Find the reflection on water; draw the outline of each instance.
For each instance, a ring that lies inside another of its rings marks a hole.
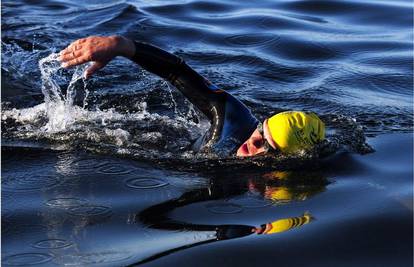
[[[273,171],[263,175],[263,183],[252,183],[251,187],[263,194],[266,199],[270,199],[276,203],[280,203],[294,201],[302,201],[316,194],[325,190],[325,186],[329,183],[323,174],[316,172],[303,172]]]
[[[305,212],[302,216],[288,218],[276,220],[276,221],[265,224],[259,227],[255,227],[254,229],[255,233],[260,234],[271,234],[284,232],[289,230],[293,228],[300,227],[311,222],[314,219],[309,212]]]
[[[63,177],[62,184],[28,191],[16,191],[10,182],[3,192],[3,205],[16,210],[12,213],[3,209],[2,218],[3,227],[2,231],[3,237],[11,241],[5,249],[7,257],[2,258],[9,265],[25,265],[31,262],[52,266],[56,264],[80,265],[101,263],[110,265],[115,262],[146,262],[177,251],[207,243],[256,235],[264,235],[280,233],[308,224],[313,218],[307,209],[290,217],[286,217],[271,209],[297,202],[302,202],[325,190],[327,182],[326,176],[317,172],[300,173],[296,172],[238,173],[236,180],[233,175],[221,172],[204,177],[195,177],[191,175],[189,180],[184,176],[174,177],[174,172],[168,173],[158,170],[148,169],[133,161],[102,157],[98,161],[95,156],[67,152],[61,153],[40,149],[30,148],[3,147],[4,156],[20,155],[22,164],[26,166],[22,173],[28,174],[36,170],[41,174],[48,173],[52,176]],[[188,217],[175,214],[189,208],[192,209],[195,204],[199,214],[204,213],[211,217],[200,223],[192,216]],[[6,162],[3,169],[3,183],[7,183],[19,167],[15,162]],[[116,250],[104,248],[101,243],[113,242],[117,232],[124,238],[116,241]],[[25,199],[33,199],[29,202],[14,203],[9,200],[15,192]],[[90,166],[103,166],[108,169],[121,171],[96,172],[91,176]],[[224,216],[237,216],[237,223],[225,223]],[[148,248],[137,251],[130,246],[130,242],[137,243]],[[96,240],[85,238],[90,235],[96,235],[103,230],[106,234]],[[264,211],[268,214],[268,219],[254,217]],[[35,181],[42,181],[43,174],[31,178]],[[256,218],[254,223],[248,223],[248,219]],[[21,241],[30,245],[21,247]],[[30,220],[33,224],[22,223]],[[14,186],[20,189],[20,183]],[[257,215],[246,215],[252,212]],[[153,244],[155,238],[158,245]],[[42,162],[46,162],[41,169]]]
[[[3,262],[13,265],[25,266],[30,262],[39,262],[43,266],[80,265],[115,266],[169,260],[176,255],[192,255],[194,251],[187,248],[196,247],[207,254],[218,243],[223,250],[252,244],[251,250],[256,253],[274,245],[283,250],[275,253],[282,259],[288,251],[305,246],[312,255],[329,246],[337,246],[336,255],[342,256],[343,246],[350,247],[358,236],[364,247],[374,247],[370,241],[371,229],[375,229],[375,236],[388,242],[374,245],[383,247],[390,242],[390,236],[384,227],[402,230],[392,232],[392,238],[398,237],[399,245],[394,246],[396,250],[408,253],[410,240],[406,235],[412,228],[412,209],[408,209],[404,203],[411,192],[401,188],[401,183],[407,186],[406,178],[410,176],[410,167],[406,163],[411,156],[407,153],[392,161],[384,151],[399,150],[410,143],[391,142],[393,149],[378,147],[379,151],[364,157],[342,154],[325,163],[325,168],[313,171],[227,171],[223,170],[199,174],[156,169],[136,161],[69,151],[63,152],[38,148],[16,147],[3,147],[2,182],[9,185],[2,192],[2,214]],[[60,184],[29,190],[14,190],[13,186],[20,188],[21,184],[8,183],[15,173],[27,174],[36,173],[32,177],[34,185],[46,175],[63,178]],[[98,172],[99,166],[118,171]],[[397,173],[391,168],[398,163],[402,173]],[[288,259],[300,264],[301,260],[291,255]],[[341,238],[342,242],[331,244],[332,238]],[[377,212],[377,208],[388,212],[383,215]],[[235,243],[217,242],[236,239]],[[365,259],[367,255],[361,254],[358,259]],[[269,259],[261,258],[264,265]],[[19,157],[19,161],[6,160]],[[241,256],[239,265],[244,265]],[[374,227],[370,220],[375,219]]]
[[[208,243],[244,237],[254,234],[261,235],[267,235],[285,232],[295,228],[300,227],[311,222],[314,218],[307,211],[301,216],[280,219],[255,227],[255,226],[235,224],[221,225],[201,225],[184,223],[180,223],[175,221],[158,223],[150,225],[150,227],[164,230],[175,231],[184,231],[194,236],[188,238],[188,242],[180,247],[176,247],[151,256],[136,263],[142,263],[154,260],[163,256],[169,255],[169,254],[192,247]]]
[[[271,205],[285,205],[295,201],[303,201],[324,190],[327,183],[326,177],[320,173],[307,173],[283,172],[275,171],[253,178],[248,177],[229,180],[222,179],[223,177],[211,179],[209,187],[186,192],[179,197],[150,207],[133,215],[135,223],[142,223],[149,228],[174,232],[186,232],[188,243],[177,243],[182,246],[170,248],[140,261],[142,263],[185,249],[207,243],[243,237],[254,234],[263,235],[281,233],[308,224],[314,219],[308,210],[300,216],[277,219],[273,221],[256,226],[240,224],[201,224],[185,222],[170,216],[175,210],[198,203],[211,203],[204,206],[210,213],[221,214],[232,214],[242,212],[244,208],[253,209],[258,209]],[[299,177],[309,185],[298,183]],[[258,201],[265,205],[257,205]]]

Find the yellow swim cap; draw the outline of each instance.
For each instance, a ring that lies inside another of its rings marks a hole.
[[[321,141],[325,138],[325,125],[316,114],[297,111],[287,111],[275,115],[268,119],[267,124],[272,138],[282,152],[287,153],[291,153],[301,149],[306,149]]]

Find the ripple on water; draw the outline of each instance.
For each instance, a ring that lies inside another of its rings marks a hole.
[[[2,177],[2,181],[1,182],[2,186],[2,190],[6,191],[17,192],[25,192],[40,191],[44,191],[56,186],[60,185],[63,181],[60,176],[54,175],[49,175],[28,173],[24,173],[19,175],[16,172],[13,177],[11,176]]]
[[[56,262],[61,265],[70,266],[77,266],[81,265],[82,266],[94,264],[101,264],[117,262],[124,261],[132,257],[132,253],[128,252],[112,251],[105,251],[99,252],[80,254],[70,255],[64,255],[56,258]]]
[[[239,206],[241,205],[225,202],[221,202],[219,203],[207,204],[206,207],[208,210],[210,212],[218,214],[232,214],[239,213],[243,211],[243,207]]]
[[[101,163],[98,160],[89,158],[84,158],[82,159],[78,159],[72,162],[71,167],[72,167],[72,171],[76,173],[89,173],[97,168],[98,168]]]
[[[22,254],[17,254],[9,256],[6,257],[2,259],[3,264],[7,265],[18,266],[23,266],[32,265],[43,264],[51,260],[53,257],[52,255],[44,253],[20,253]]]
[[[79,174],[88,174],[92,172],[96,173],[95,172],[106,175],[125,175],[131,173],[136,169],[132,166],[123,164],[121,162],[113,161],[107,161],[103,162],[96,159],[88,158],[81,158],[83,159],[78,159],[72,162],[71,166],[72,168],[72,172]]]
[[[266,34],[241,34],[239,35],[235,35],[228,37],[226,37],[226,42],[231,45],[241,46],[245,47],[250,46],[263,46],[268,44],[277,42],[279,40],[279,36]]]
[[[131,188],[138,189],[150,189],[163,187],[169,185],[169,183],[165,181],[159,179],[151,178],[133,178],[135,179],[130,179],[125,181],[126,186]]]
[[[102,174],[109,175],[125,175],[130,173],[134,171],[134,169],[130,166],[126,166],[116,162],[108,162],[103,164],[102,164],[98,167],[97,172]]]
[[[46,202],[46,205],[51,207],[56,208],[67,209],[82,206],[84,206],[88,204],[88,201],[84,199],[68,197],[69,198],[57,198],[51,199]]]
[[[87,205],[72,207],[68,209],[68,213],[75,216],[88,217],[100,216],[104,216],[105,217],[110,215],[112,211],[110,207],[98,205],[94,205],[88,204]]]
[[[229,202],[240,206],[244,208],[261,208],[269,206],[273,203],[272,202],[268,200],[263,199],[262,197],[248,196],[237,196],[239,197],[235,197],[228,200]]]
[[[33,247],[43,249],[57,249],[67,247],[72,245],[73,243],[69,241],[62,239],[47,239],[36,242],[32,245]]]

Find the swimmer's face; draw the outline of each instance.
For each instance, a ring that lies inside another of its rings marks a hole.
[[[266,119],[263,123],[263,135],[262,135],[257,128],[252,134],[239,148],[236,155],[242,157],[246,157],[253,156],[265,153],[267,152],[266,143],[266,142],[274,149],[276,149],[276,145],[273,140],[270,134],[268,127],[267,121]]]

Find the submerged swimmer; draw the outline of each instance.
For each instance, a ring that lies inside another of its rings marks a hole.
[[[262,123],[258,121],[248,108],[228,92],[218,88],[187,65],[181,58],[149,44],[132,40],[119,36],[100,37],[92,36],[75,41],[59,53],[63,68],[68,68],[88,62],[94,62],[85,72],[86,78],[105,66],[113,59],[118,56],[123,56],[133,61],[146,70],[164,78],[172,84],[210,120],[211,126],[208,132],[193,144],[193,150],[211,152],[224,156],[236,155],[242,157],[252,156],[272,152],[293,153],[302,149],[308,149],[321,141],[325,138],[325,126],[316,114],[299,111],[290,111],[279,113],[268,118]]]

